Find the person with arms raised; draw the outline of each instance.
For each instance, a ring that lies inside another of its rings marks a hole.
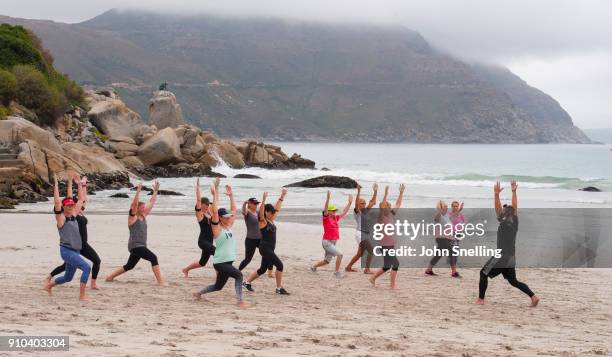
[[[78,224],[76,218],[76,214],[81,211],[84,199],[83,188],[80,178],[75,172],[68,180],[74,179],[77,184],[78,191],[77,194],[79,198],[76,202],[71,198],[66,198],[60,201],[58,180],[56,174],[54,174],[54,211],[56,223],[60,238],[60,254],[65,264],[65,270],[64,275],[55,279],[49,279],[44,289],[51,295],[54,286],[63,284],[72,280],[77,269],[81,270],[79,299],[83,301],[87,300],[86,293],[86,287],[91,269],[80,254],[82,247],[82,242]]]
[[[135,196],[129,211],[128,220],[129,238],[128,243],[129,257],[127,263],[123,266],[116,268],[106,279],[107,282],[111,282],[118,276],[134,268],[141,258],[150,262],[154,275],[159,286],[166,286],[165,282],[162,277],[157,257],[152,251],[147,248],[147,222],[146,218],[151,212],[155,204],[159,187],[159,182],[155,181],[153,185],[153,191],[150,199],[147,204],[138,200],[142,189],[142,183],[138,184]]]

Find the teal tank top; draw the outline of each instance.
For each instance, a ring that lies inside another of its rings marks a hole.
[[[216,249],[213,258],[213,264],[216,264],[228,262],[232,262],[236,260],[236,241],[233,233],[229,230],[222,228],[218,236],[215,237],[215,243]]]

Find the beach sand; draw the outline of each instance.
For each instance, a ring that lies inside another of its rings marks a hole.
[[[349,273],[342,279],[334,279],[330,265],[315,273],[308,272],[308,264],[322,257],[320,226],[279,222],[277,253],[285,264],[284,286],[292,296],[275,296],[273,279],[262,277],[254,282],[255,293],[245,292],[245,300],[253,305],[242,311],[235,307],[233,280],[229,281],[223,291],[207,295],[206,301],[194,302],[191,292],[213,282],[215,274],[211,266],[192,271],[189,280],[183,279],[180,269],[200,256],[197,243],[198,228],[192,216],[150,215],[149,220],[149,248],[157,254],[163,274],[170,285],[164,288],[157,288],[148,262],[142,260],[136,268],[109,284],[102,280],[112,269],[128,260],[126,216],[89,214],[89,242],[101,255],[100,291],[88,290],[90,302],[78,302],[78,271],[73,282],[55,288],[51,298],[42,288],[45,275],[61,262],[54,220],[51,214],[0,214],[0,297],[0,335],[69,335],[71,352],[57,352],[52,355],[139,355],[195,356],[199,355],[236,356],[340,355],[361,356],[401,355],[412,356],[563,356],[612,354],[612,269],[523,269],[518,271],[519,280],[526,282],[542,299],[538,308],[530,308],[528,298],[499,277],[490,281],[486,306],[473,305],[478,289],[478,269],[464,269],[462,280],[450,279],[448,267],[440,266],[437,277],[424,277],[422,269],[400,269],[398,291],[388,290],[388,276],[381,278],[377,288],[372,288],[363,273]],[[339,246],[348,261],[356,248],[352,229],[343,229]],[[239,260],[243,255],[244,223],[238,220],[234,231],[238,236]],[[244,272],[251,272],[260,265],[257,255]],[[0,355],[15,355],[11,351]]]

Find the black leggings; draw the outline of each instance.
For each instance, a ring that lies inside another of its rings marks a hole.
[[[454,241],[444,238],[436,238],[436,243],[439,250],[448,252],[446,256],[450,258],[450,266],[456,266],[457,261],[457,257],[453,255],[453,251],[452,249]],[[443,255],[437,251],[435,256],[430,260],[430,265],[435,266]]]
[[[387,254],[388,249],[389,250],[393,250],[395,246],[382,246],[382,251],[384,255],[384,262],[382,270],[386,272],[390,269],[394,271],[398,271],[399,267],[399,262],[396,256],[395,255],[391,256]]]
[[[245,257],[241,262],[238,269],[241,271],[250,263],[254,255],[257,248],[259,247],[261,239],[252,239],[246,238],[245,241]]]
[[[80,255],[89,260],[93,263],[92,266],[92,279],[96,280],[100,269],[101,261],[96,251],[86,242],[84,242],[81,250]],[[55,276],[65,271],[66,264],[64,263],[53,270],[50,274],[51,276]]]
[[[201,267],[205,266],[208,261],[210,257],[214,255],[215,249],[214,245],[211,243],[206,242],[204,243],[199,244],[199,246],[202,250],[201,255],[199,262],[198,262]]]
[[[146,247],[137,247],[130,250],[130,255],[127,263],[123,267],[124,271],[128,271],[134,268],[141,258],[150,262],[152,267],[159,265],[156,255]]]
[[[200,290],[199,294],[204,294],[212,292],[221,290],[224,286],[229,278],[230,277],[235,278],[235,283],[236,297],[238,302],[242,301],[242,285],[243,277],[241,272],[237,268],[233,267],[232,262],[225,262],[223,263],[213,264],[214,269],[217,271],[217,275],[215,283],[204,288]]]
[[[534,294],[526,284],[521,282],[517,280],[516,276],[516,272],[515,268],[492,268],[488,276],[484,271],[480,270],[479,293],[479,298],[484,300],[485,295],[488,285],[488,277],[493,278],[500,274],[508,281],[510,285],[517,288],[526,294],[530,297],[534,296]]]
[[[258,276],[263,275],[267,270],[271,270],[274,266],[278,272],[283,272],[283,264],[279,257],[275,254],[274,250],[270,249],[260,249],[260,253],[262,256],[261,264],[257,272]]]

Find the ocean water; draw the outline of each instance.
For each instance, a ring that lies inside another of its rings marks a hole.
[[[222,163],[214,170],[229,177],[221,182],[233,186],[238,205],[250,197],[261,197],[262,191],[268,191],[273,201],[284,185],[323,174],[347,176],[357,180],[364,188],[364,195],[369,198],[372,184],[377,181],[381,187],[390,185],[391,199],[395,200],[398,183],[405,183],[407,187],[403,207],[434,207],[438,200],[461,200],[469,207],[481,208],[492,207],[493,184],[500,179],[507,188],[511,179],[519,180],[519,200],[522,207],[553,208],[576,207],[612,207],[612,145],[483,145],[343,143],[278,143],[287,154],[297,153],[316,162],[317,170],[268,170],[257,168],[233,169]],[[162,188],[181,192],[186,196],[161,196],[155,210],[158,213],[192,213],[195,200],[195,178],[160,179]],[[327,189],[291,188],[283,206],[289,213],[315,215],[323,206]],[[117,191],[104,191],[91,196],[87,211],[108,212],[125,212],[129,206],[129,200],[108,198]],[[355,194],[354,190],[332,189],[332,201],[340,206],[345,205],[349,194]],[[19,205],[18,210],[49,212],[51,202]],[[236,179],[230,178],[239,173],[258,174],[262,179]],[[594,186],[606,191],[597,193],[576,190],[588,186]],[[203,192],[207,195],[212,178],[202,178]],[[502,198],[509,199],[509,188],[502,193]],[[223,196],[222,203],[227,206],[227,199]],[[325,167],[330,171],[319,171]],[[120,192],[131,192],[125,189]]]

